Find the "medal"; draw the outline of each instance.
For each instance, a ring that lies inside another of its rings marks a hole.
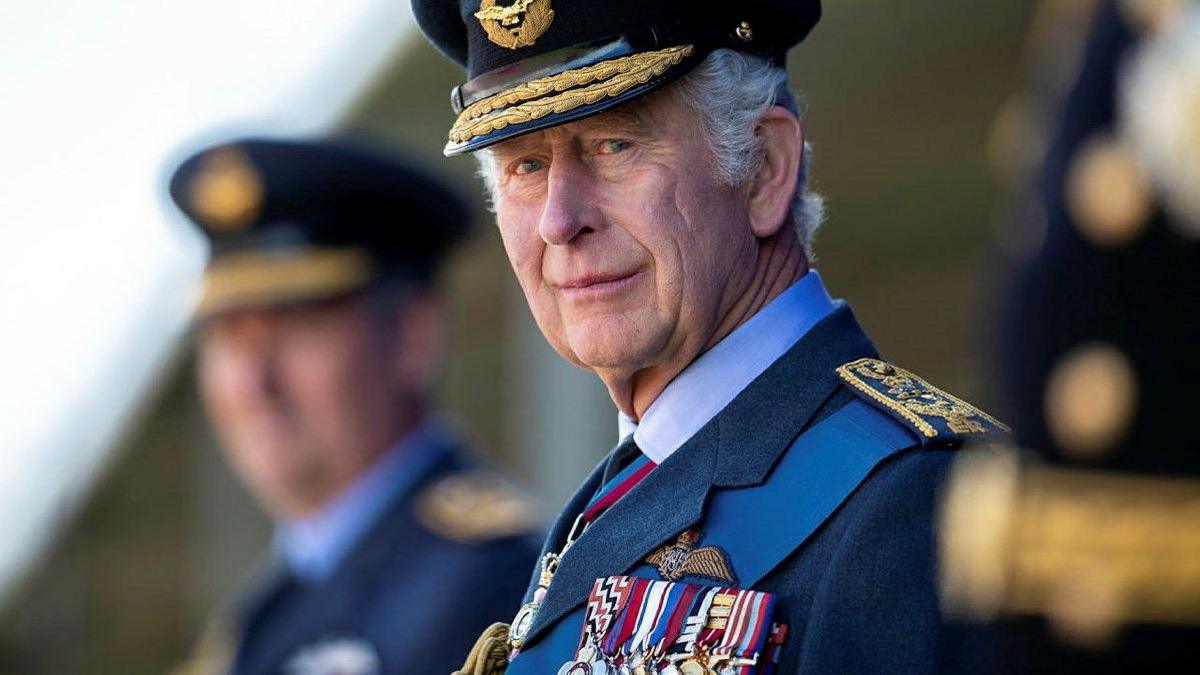
[[[556,572],[561,558],[571,546],[579,534],[581,524],[585,524],[581,513],[576,519],[559,554],[547,553],[541,558],[538,586],[533,593],[532,600],[521,607],[513,621],[508,643],[509,649],[508,661],[512,661],[518,654],[536,619],[537,613]]]
[[[612,675],[611,671],[605,663],[600,662],[574,661],[564,664],[559,670],[557,675]]]
[[[712,671],[706,665],[696,658],[692,657],[687,659],[681,663],[678,669],[681,675],[717,675]]]
[[[775,607],[775,594],[745,589],[722,588],[625,576],[614,576],[597,579],[588,596],[580,638],[574,659],[560,666],[559,675],[741,675],[759,671],[760,664],[769,669],[776,660],[786,629],[770,623]]]
[[[536,615],[539,604],[535,602],[531,602],[523,605],[513,620],[511,634],[511,642],[514,648],[520,648],[532,625]]]
[[[636,485],[658,465],[642,454],[599,489],[585,508],[576,517],[559,553],[547,553],[540,562],[541,570],[537,586],[530,601],[522,606],[512,622],[508,643],[508,662],[516,658],[536,621],[537,614],[555,574],[560,561],[587,526]],[[614,611],[595,612],[595,620],[586,620],[577,651],[593,644],[600,644],[598,636],[604,636],[615,613]],[[561,673],[575,675],[615,675],[615,670],[594,656],[564,664]],[[602,590],[608,594],[604,601],[611,600],[613,595],[623,603],[621,589],[599,589],[601,580],[597,580],[597,588],[594,594]],[[593,614],[591,597],[589,599],[589,616]]]
[[[510,647],[514,657],[523,645],[526,638],[536,618],[538,610],[557,569],[559,560],[561,554],[547,553],[541,560],[538,587],[534,592],[531,602],[524,604],[513,619],[509,639]],[[570,546],[571,540],[569,539],[563,551]]]

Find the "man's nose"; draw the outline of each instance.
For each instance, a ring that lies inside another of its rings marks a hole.
[[[547,245],[567,245],[580,236],[599,229],[604,220],[593,199],[592,187],[593,177],[586,164],[574,158],[562,158],[553,162],[549,168],[546,200],[539,224],[539,234]]]
[[[244,363],[245,372],[242,382],[247,394],[260,401],[274,400],[278,398],[281,390],[277,359],[271,353],[256,353]]]
[[[270,320],[262,312],[248,311],[232,319],[237,322],[235,367],[237,371],[236,380],[243,395],[262,400],[275,398],[279,392],[279,340]]]

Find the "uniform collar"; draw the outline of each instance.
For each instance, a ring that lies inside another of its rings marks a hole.
[[[292,573],[308,582],[321,582],[330,578],[348,553],[397,496],[408,490],[445,451],[446,444],[440,441],[442,433],[436,423],[426,421],[395,444],[349,487],[317,512],[306,518],[279,523],[276,530],[275,547]]]
[[[649,407],[638,424],[618,411],[619,438],[624,439],[632,432],[639,449],[660,465],[724,408],[757,377],[801,339],[816,324],[833,312],[835,305],[816,270],[811,270],[719,343],[703,354],[679,374]]]

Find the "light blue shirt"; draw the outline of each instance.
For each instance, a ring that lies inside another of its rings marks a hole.
[[[835,306],[818,273],[811,270],[726,337],[694,361],[670,382],[637,423],[618,411],[619,436],[623,439],[632,433],[639,448],[654,461],[660,464],[722,410],[747,386],[801,339],[810,329],[833,311]]]
[[[348,488],[312,516],[278,524],[275,536],[275,548],[295,575],[308,582],[320,582],[329,578],[345,557],[396,498],[413,484],[446,450],[445,432],[434,422],[425,422],[394,445]]]

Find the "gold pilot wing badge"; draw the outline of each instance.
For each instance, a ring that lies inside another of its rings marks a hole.
[[[550,26],[554,18],[554,13],[550,0],[482,0],[479,10],[474,15],[480,22],[490,40],[497,45],[511,49],[532,46],[536,41]]]
[[[696,530],[689,530],[680,534],[675,542],[665,545],[651,553],[645,560],[646,563],[656,567],[663,578],[669,581],[678,581],[686,576],[699,577],[736,585],[737,581],[725,551],[715,546],[696,547],[703,534]]]

